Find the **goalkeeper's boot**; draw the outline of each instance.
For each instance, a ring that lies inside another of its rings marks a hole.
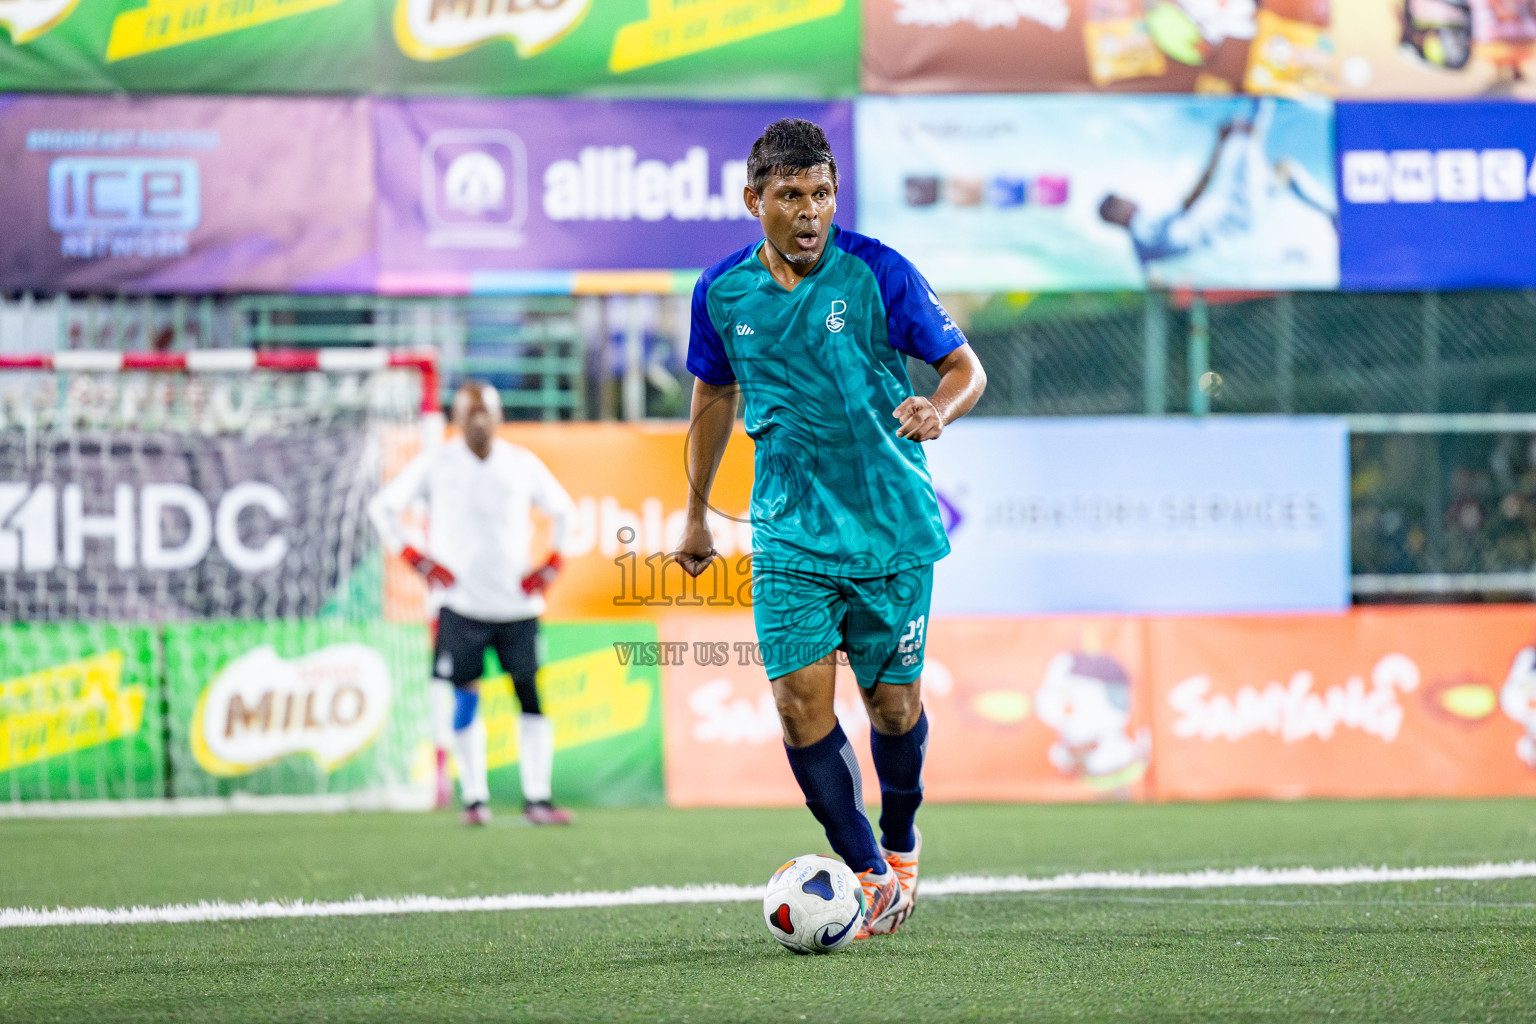
[[[448,751],[444,748],[438,747],[436,751],[436,788],[434,808],[439,810],[449,807],[453,802],[453,786],[448,764]]]
[[[487,804],[482,801],[477,801],[466,806],[461,818],[462,823],[469,826],[481,826],[489,824],[491,817],[491,812]]]
[[[570,824],[572,820],[572,815],[569,811],[555,807],[548,801],[525,801],[524,816],[532,825],[561,825]]]
[[[921,846],[921,834],[914,826],[913,831],[915,841],[911,852],[890,851],[881,845],[879,849],[882,856],[897,876],[905,897],[904,906],[871,925],[871,931],[876,934],[889,934],[895,932],[914,911],[917,892],[919,867],[918,863]]]
[[[855,940],[866,939],[873,934],[884,934],[893,929],[879,930],[882,924],[896,914],[903,914],[908,902],[898,876],[889,863],[881,865],[885,870],[879,873],[869,870],[857,873],[865,895],[866,914],[865,921],[855,936]]]

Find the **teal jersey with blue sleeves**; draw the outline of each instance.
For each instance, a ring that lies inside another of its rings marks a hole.
[[[942,558],[950,550],[921,443],[899,437],[894,409],[914,392],[904,363],[908,354],[933,364],[966,341],[917,269],[896,251],[867,236],[836,228],[815,268],[790,291],[777,282],[757,256],[762,240],[720,261],[704,273],[694,289],[688,370],[711,385],[739,384],[743,396],[746,431],[755,443],[755,475],[751,504],[755,569],[800,571],[850,577],[882,576]]]

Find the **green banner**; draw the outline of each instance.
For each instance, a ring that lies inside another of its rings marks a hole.
[[[646,621],[548,623],[540,627],[546,650],[538,681],[542,710],[555,721],[555,751],[552,781],[556,803],[583,806],[662,804],[665,798],[662,762],[660,668],[620,664],[613,643],[633,641],[655,643],[658,637],[655,625]],[[495,657],[487,657],[488,678],[483,682],[480,708],[487,724],[489,781],[493,802],[519,806],[523,798],[517,760],[519,707],[506,674],[490,675]]]
[[[151,798],[163,796],[165,764],[155,638],[151,631],[140,627],[99,624],[29,625],[0,625],[0,801]]]
[[[504,95],[570,93],[720,97],[852,95],[858,83],[860,1],[847,0],[516,0],[488,5],[471,0],[64,0],[6,0],[0,3],[0,91],[459,94]]]
[[[429,654],[425,627],[323,620],[228,621],[169,626],[164,630],[166,699],[170,730],[171,791],[177,797],[222,796],[234,793],[303,795],[404,789],[424,781],[431,766],[425,682]]]

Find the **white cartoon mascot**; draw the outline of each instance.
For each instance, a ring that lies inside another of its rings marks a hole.
[[[1150,750],[1150,732],[1143,727],[1133,738],[1130,731],[1130,680],[1125,670],[1114,658],[1101,654],[1059,653],[1050,663],[1036,695],[1036,712],[1040,720],[1058,732],[1058,741],[1052,744],[1048,755],[1052,764],[1065,775],[1120,785],[1143,775]]]
[[[1500,705],[1504,713],[1525,729],[1525,734],[1519,738],[1516,744],[1516,753],[1528,767],[1536,768],[1536,647],[1526,647],[1517,653],[1500,696]]]

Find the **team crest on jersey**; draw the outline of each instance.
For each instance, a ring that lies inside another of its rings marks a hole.
[[[830,311],[825,323],[828,330],[834,333],[840,332],[846,324],[843,315],[847,309],[847,302],[843,300],[832,300]]]
[[[453,660],[450,652],[445,651],[440,653],[436,661],[435,674],[440,678],[447,679],[451,677],[453,672]]]
[[[755,334],[754,330],[749,325],[742,323],[737,325],[735,331],[738,336],[745,336]]]

